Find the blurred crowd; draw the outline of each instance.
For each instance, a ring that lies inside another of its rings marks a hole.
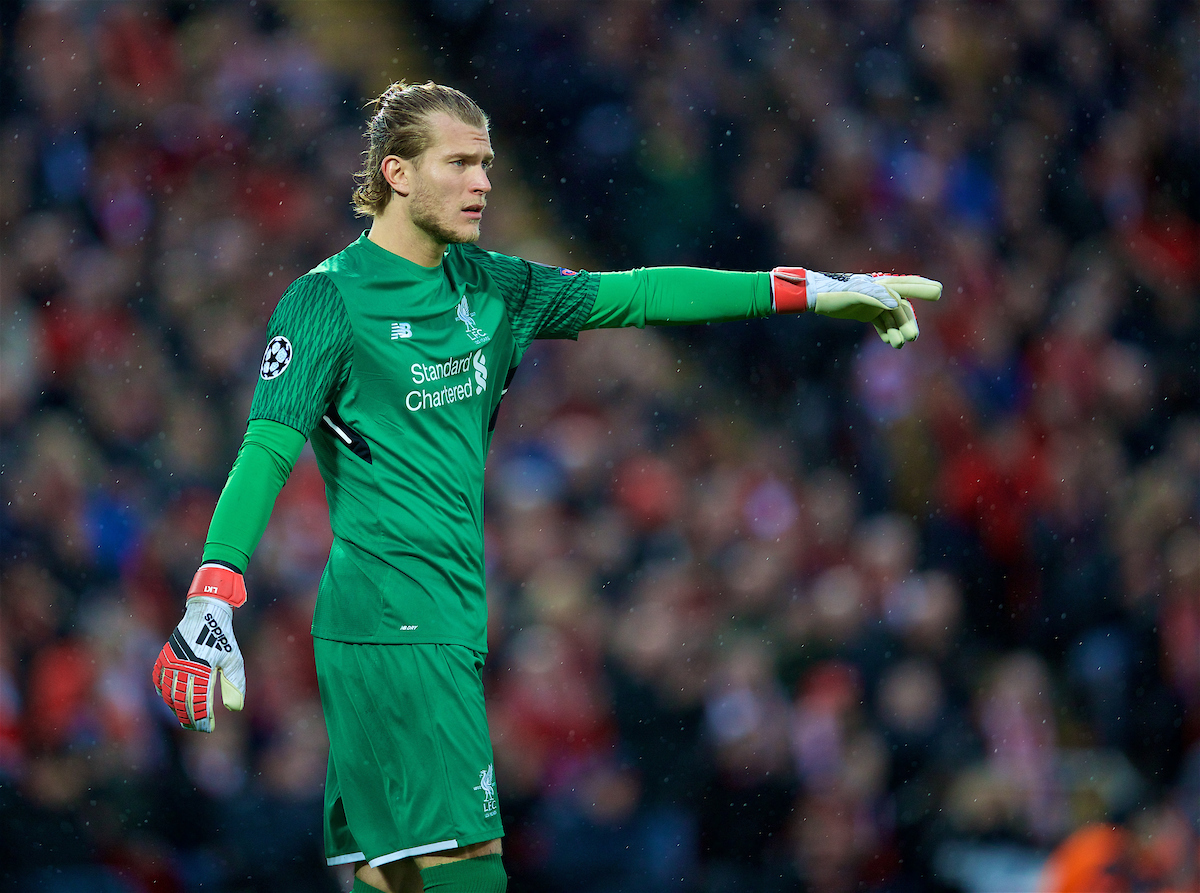
[[[947,284],[941,304],[919,308],[922,340],[895,352],[866,327],[802,317],[673,330],[600,332],[533,346],[503,406],[489,464],[486,535],[490,620],[486,680],[512,889],[527,891],[1198,891],[1200,872],[1200,10],[1185,0],[831,0],[827,2],[463,0],[320,4],[239,2],[34,2],[0,5],[0,881],[14,889],[48,891],[333,891],[347,880],[322,866],[320,810],[326,747],[307,627],[330,538],[321,480],[306,449],[247,574],[250,602],[236,617],[250,685],[244,714],[221,712],[213,735],[183,733],[148,683],[153,658],[174,625],[244,426],[269,314],[286,285],[362,231],[348,204],[368,100],[394,79],[447,81],[473,95],[491,116],[498,157],[484,246],[594,271],[666,264],[915,271]],[[363,61],[357,40],[385,26],[402,36],[406,49]],[[314,25],[317,6],[343,26]]]

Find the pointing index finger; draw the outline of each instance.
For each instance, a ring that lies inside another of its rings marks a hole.
[[[888,287],[904,298],[937,301],[941,296],[943,287],[941,282],[916,275],[888,276],[887,283]]]

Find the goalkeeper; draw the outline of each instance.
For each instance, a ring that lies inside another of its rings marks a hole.
[[[319,589],[312,628],[320,692],[330,743],[324,814],[327,861],[356,864],[355,891],[504,891],[508,882],[500,859],[502,830],[481,679],[486,647],[483,512],[484,464],[499,405],[523,355],[536,338],[576,338],[582,329],[697,323],[809,311],[872,324],[883,339],[897,348],[919,335],[909,298],[937,299],[941,284],[916,276],[822,274],[796,266],[749,274],[677,267],[594,274],[541,265],[477,248],[493,157],[486,116],[468,96],[445,86],[397,84],[385,91],[369,124],[367,160],[353,197],[360,214],[373,218],[369,232],[289,286],[269,322],[266,348],[242,446],[219,500],[182,620],[156,661],[152,682],[186,729],[212,731],[218,678],[225,707],[240,710],[247,690],[242,658],[233,632],[233,611],[247,600],[242,575],[306,438],[311,441],[326,488],[334,540]]]

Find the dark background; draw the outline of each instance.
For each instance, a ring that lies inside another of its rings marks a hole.
[[[368,101],[394,79],[445,81],[472,94],[491,116],[498,158],[483,244],[535,260],[597,271],[647,265],[915,271],[946,283],[941,304],[918,307],[922,339],[897,353],[864,326],[803,317],[648,332],[608,332],[534,346],[505,402],[490,460],[486,530],[491,618],[487,683],[511,889],[524,891],[1033,890],[1048,852],[1090,822],[1116,823],[1129,834],[1139,890],[1196,884],[1200,801],[1200,46],[1197,4],[1164,0],[932,2],[487,2],[483,1],[3,3],[0,89],[0,879],[13,889],[55,891],[336,890],[346,876],[323,868],[319,820],[326,751],[307,626],[330,537],[320,479],[306,450],[247,574],[250,602],[237,616],[249,681],[248,707],[208,736],[182,732],[149,685],[150,665],[174,623],[241,434],[270,312],[286,285],[364,229],[348,205]]]

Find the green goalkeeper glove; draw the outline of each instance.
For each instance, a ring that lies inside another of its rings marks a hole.
[[[880,273],[870,274],[827,274],[802,268],[778,267],[771,271],[773,305],[776,313],[795,313],[811,311],[835,318],[872,323],[883,341],[897,348],[919,337],[919,329],[912,306],[908,299],[939,300],[942,290],[942,283],[919,276]]]

